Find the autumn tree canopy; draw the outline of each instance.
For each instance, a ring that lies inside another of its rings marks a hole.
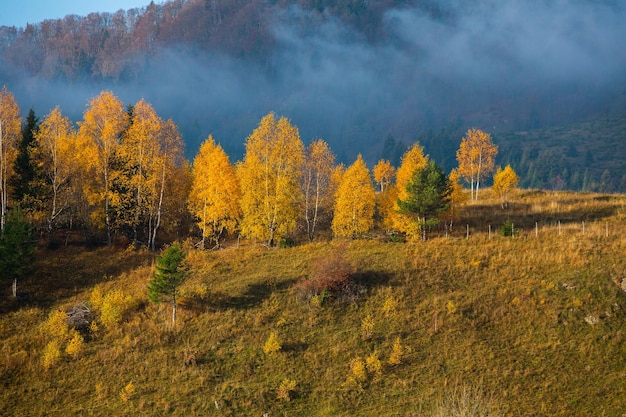
[[[321,219],[326,221],[330,218],[332,213],[333,197],[333,189],[332,176],[335,163],[335,156],[328,145],[323,139],[319,139],[312,142],[306,149],[305,162],[303,168],[302,186],[304,199],[304,216],[306,224],[308,241],[312,241],[318,224]]]
[[[360,153],[356,160],[344,173],[336,195],[334,216],[332,223],[332,229],[336,237],[356,237],[370,231],[373,226],[373,221],[375,205],[375,193],[369,171]]]
[[[414,143],[405,153],[402,158],[401,163],[396,173],[396,191],[397,189],[396,201],[394,204],[394,210],[392,214],[394,228],[398,231],[412,235],[417,235],[419,232],[415,222],[401,210],[397,203],[397,200],[406,201],[409,197],[409,193],[407,190],[407,186],[412,179],[414,172],[426,166],[428,159],[419,143]]]
[[[383,192],[393,181],[396,171],[394,167],[391,164],[389,160],[380,160],[374,167],[373,171],[374,177],[374,181],[380,185],[380,192]]]
[[[38,163],[39,169],[46,182],[39,190],[46,190],[46,195],[39,196],[40,205],[47,224],[48,232],[51,237],[57,218],[69,207],[71,200],[71,177],[77,173],[76,148],[76,132],[72,124],[67,117],[63,116],[60,107],[56,106],[43,120],[35,134],[35,140],[31,152],[33,157]]]
[[[490,135],[478,129],[469,129],[464,137],[456,154],[458,163],[458,170],[461,176],[470,184],[471,190],[471,200],[477,200],[479,187],[482,179],[494,171],[495,164],[495,160],[498,150],[498,146],[493,143]]]
[[[510,165],[508,165],[503,169],[499,166],[494,176],[492,190],[495,194],[499,196],[503,208],[508,208],[509,198],[511,193],[517,186],[519,181],[519,177]]]
[[[105,225],[107,241],[110,245],[112,238],[112,206],[120,203],[119,194],[113,189],[113,183],[119,173],[115,165],[117,158],[122,135],[128,127],[129,118],[121,101],[111,91],[104,91],[91,100],[81,122],[78,123],[79,127],[78,137],[81,155],[80,157],[87,180],[85,184],[85,193],[92,209],[91,220]]]
[[[297,128],[285,117],[277,119],[273,112],[262,118],[258,126],[247,139],[244,159],[237,169],[242,191],[241,206],[243,214],[241,229],[244,236],[261,239],[267,242],[268,246],[275,246],[277,240],[285,237],[295,230],[297,220],[300,212],[299,208],[302,201],[302,194],[300,185],[301,169],[304,159],[304,147]]]
[[[235,168],[230,162],[228,156],[221,146],[210,135],[201,145],[193,163],[193,181],[189,199],[189,209],[197,220],[197,224],[201,232],[201,247],[205,248],[205,239],[210,237],[217,249],[220,245],[220,238],[225,231],[234,232],[241,217],[241,212],[239,204],[241,193]]]
[[[21,135],[21,121],[20,110],[12,93],[11,94],[5,86],[0,91],[0,231],[4,230],[8,206],[9,190],[9,179],[13,173],[14,164],[17,156],[17,150]]]

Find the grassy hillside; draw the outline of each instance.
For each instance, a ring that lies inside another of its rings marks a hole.
[[[608,195],[528,192],[518,196],[507,213],[492,199],[468,206],[453,233],[423,242],[395,243],[375,239],[311,244],[272,251],[249,243],[214,252],[187,249],[191,275],[184,287],[178,327],[170,328],[168,306],[148,303],[146,287],[153,260],[152,253],[115,248],[85,249],[75,245],[39,252],[38,272],[20,286],[22,296],[18,301],[2,300],[0,318],[0,415],[208,415],[405,416],[452,415],[450,409],[465,400],[483,407],[482,415],[538,416],[621,415],[626,412],[626,294],[620,287],[626,274],[626,198]],[[323,260],[342,252],[355,269],[356,285],[348,298],[302,297],[298,286]],[[83,302],[97,318],[85,331],[84,344],[71,342],[73,336],[60,317]],[[518,226],[515,239],[494,233],[506,218]],[[273,333],[277,342],[272,350],[268,341]]]

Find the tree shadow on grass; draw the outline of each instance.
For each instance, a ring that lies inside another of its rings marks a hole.
[[[154,254],[144,251],[131,252],[112,247],[103,247],[91,250],[78,246],[66,246],[52,250],[43,248],[37,252],[36,260],[29,275],[17,281],[17,298],[4,297],[0,293],[0,313],[4,313],[17,310],[24,307],[34,307],[48,308],[53,304],[58,303],[109,279],[132,271],[143,266],[149,265],[153,258]]]
[[[262,304],[273,292],[282,291],[292,286],[297,281],[295,278],[282,281],[278,283],[257,283],[249,285],[243,293],[239,295],[233,295],[217,292],[212,292],[208,295],[203,297],[195,296],[186,297],[181,302],[181,307],[197,312],[220,311],[231,309],[235,309],[246,310],[254,308]]]

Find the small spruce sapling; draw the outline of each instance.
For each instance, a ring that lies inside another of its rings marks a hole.
[[[180,287],[189,275],[184,265],[184,260],[186,255],[178,243],[175,243],[165,249],[157,259],[153,276],[148,285],[148,293],[150,301],[157,303],[164,302],[169,302],[172,306],[172,324],[175,325],[176,321],[177,295],[178,296]]]

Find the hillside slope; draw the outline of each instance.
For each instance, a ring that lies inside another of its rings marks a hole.
[[[489,235],[478,221],[467,239],[463,227],[454,235],[411,244],[359,240],[313,244],[271,251],[248,243],[215,252],[188,250],[191,277],[185,285],[178,328],[170,329],[168,306],[148,303],[146,290],[153,254],[109,248],[89,250],[71,246],[39,253],[39,273],[21,286],[21,302],[1,301],[0,415],[280,415],[333,416],[356,415],[441,415],[461,396],[480,407],[485,415],[537,416],[620,415],[624,413],[626,362],[626,293],[620,288],[626,275],[625,202],[622,197],[564,193],[529,193],[517,197],[509,218],[521,227],[516,238]],[[299,296],[298,285],[320,261],[339,251],[356,267],[357,292],[343,301],[319,295],[308,301]],[[96,317],[79,349],[67,349],[70,337],[54,316],[85,301]],[[468,207],[465,216],[479,219],[500,213],[496,200]],[[275,350],[267,348],[273,332],[279,344]],[[583,234],[580,221],[587,220]]]

